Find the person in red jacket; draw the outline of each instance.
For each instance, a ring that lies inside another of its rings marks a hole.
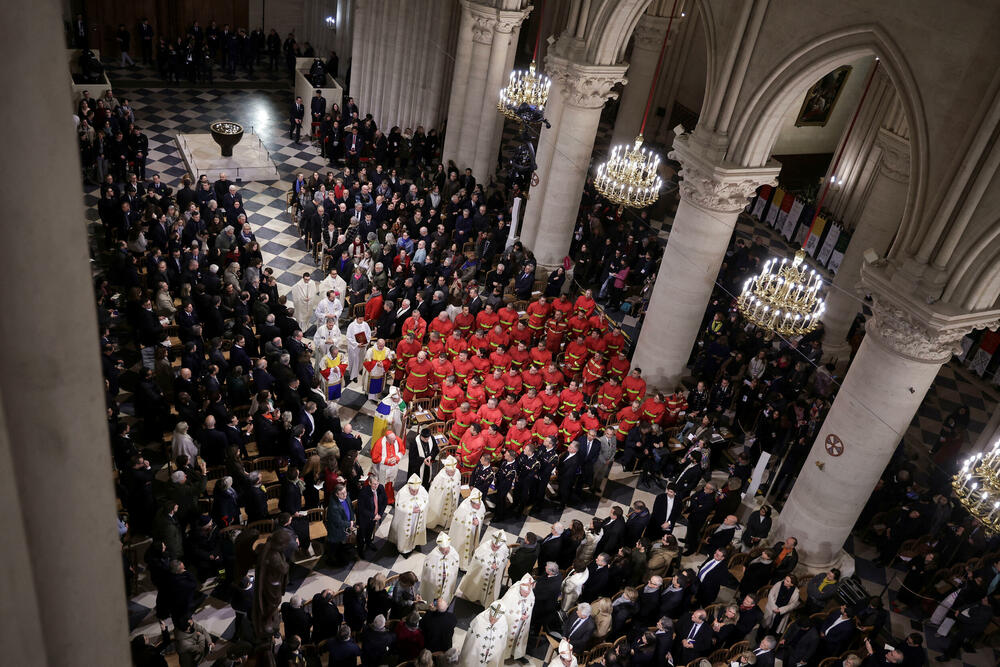
[[[514,326],[519,320],[519,315],[517,311],[512,308],[510,304],[504,304],[497,312],[500,324],[503,328],[505,332],[510,332]]]
[[[516,345],[507,352],[510,357],[510,366],[518,371],[522,371],[527,369],[527,367],[531,365],[530,352],[523,341],[518,341]]]
[[[561,313],[557,311],[553,313],[551,318],[545,322],[545,333],[546,349],[550,352],[554,354],[560,351],[564,337],[568,330],[568,326]]]
[[[523,416],[532,424],[539,418],[543,412],[543,404],[541,399],[534,387],[529,387],[526,391],[525,395],[518,400],[518,406]]]
[[[586,362],[588,352],[582,336],[578,336],[568,343],[564,352],[564,365],[569,372],[574,375],[582,371],[583,366]]]
[[[560,393],[560,397],[559,414],[565,416],[575,411],[579,411],[584,404],[584,397],[575,381],[570,381],[569,386]]]
[[[470,313],[469,306],[465,304],[462,308],[461,312],[456,315],[454,320],[456,329],[458,330],[463,337],[467,338],[472,335],[475,328],[475,317]]]
[[[620,384],[628,374],[630,367],[630,363],[624,350],[619,350],[615,355],[608,360],[606,371],[609,376],[614,376]]]
[[[384,300],[382,295],[377,288],[373,286],[371,295],[366,302],[364,308],[365,320],[371,324],[375,322],[382,313]]]
[[[582,390],[586,396],[592,396],[604,377],[604,366],[602,354],[596,353],[591,356],[584,367],[582,373]]]
[[[480,349],[488,355],[491,349],[486,333],[482,330],[477,329],[475,333],[468,339],[468,343],[471,355],[475,355]]]
[[[490,461],[494,463],[499,461],[503,458],[504,438],[495,424],[489,424],[483,431],[482,435],[484,442],[484,456],[489,456]]]
[[[408,403],[417,398],[422,398],[431,394],[431,383],[433,367],[425,351],[420,350],[415,357],[407,363],[407,375],[404,388],[402,392],[403,400]]]
[[[453,444],[458,444],[471,425],[475,423],[476,419],[476,414],[469,402],[463,400],[459,407],[454,413],[454,422],[449,437]]]
[[[503,374],[499,369],[494,369],[493,372],[487,375],[483,382],[483,387],[487,397],[495,397],[499,400],[502,396],[505,390],[505,386]]]
[[[435,331],[428,333],[428,339],[425,345],[425,349],[431,359],[437,358],[440,353],[445,353],[445,347],[439,333]]]
[[[475,354],[471,360],[474,370],[474,375],[481,381],[489,374],[491,366],[487,351],[483,349],[477,349]]]
[[[489,356],[490,364],[492,370],[497,370],[506,371],[511,366],[512,360],[510,355],[503,346],[492,351]]]
[[[510,367],[503,377],[504,381],[505,392],[514,394],[516,396],[520,395],[522,391],[523,382],[516,368]]]
[[[560,312],[561,316],[564,320],[567,320],[573,309],[573,305],[566,294],[560,294],[551,304],[553,311]]]
[[[437,317],[432,320],[428,326],[428,332],[438,332],[443,340],[446,340],[452,333],[455,329],[455,325],[448,316],[447,311],[441,311]]]
[[[455,360],[459,353],[468,349],[468,342],[462,335],[461,331],[455,328],[445,341],[445,347],[450,359]]]
[[[607,348],[605,340],[600,335],[596,329],[593,329],[585,339],[584,342],[588,350],[592,354],[605,354]]]
[[[487,339],[489,343],[491,350],[506,349],[510,344],[511,340],[509,335],[501,324],[497,324],[487,335]]]
[[[458,354],[458,359],[453,362],[454,370],[459,386],[463,388],[467,387],[469,380],[475,376],[475,367],[469,358],[468,352],[464,350]]]
[[[628,432],[640,422],[641,418],[641,409],[639,401],[636,400],[619,411],[616,417],[619,423],[616,431],[616,435],[619,442],[623,442]]]
[[[409,361],[416,357],[417,353],[421,351],[423,345],[415,339],[415,334],[411,332],[402,340],[396,345],[396,367],[394,375],[395,381],[399,383],[407,369]]]
[[[485,440],[482,436],[482,428],[474,422],[464,433],[461,437],[456,453],[456,457],[459,463],[459,468],[461,472],[470,472],[475,468],[483,454],[485,447]]]
[[[544,296],[540,296],[537,301],[528,304],[526,311],[528,316],[528,327],[535,338],[541,336],[551,312],[552,308]]]
[[[536,444],[542,443],[546,437],[552,437],[558,441],[558,427],[551,414],[545,414],[543,419],[536,421],[532,429],[532,435]]]
[[[569,330],[569,334],[571,338],[584,337],[589,333],[590,327],[589,320],[577,314],[573,314],[568,318],[567,323]]]
[[[617,355],[619,351],[624,350],[626,341],[624,336],[620,329],[615,328],[611,328],[603,337],[606,352],[609,356],[613,356]]]
[[[598,416],[596,409],[591,406],[586,406],[581,415],[580,421],[584,431],[599,430],[601,425],[601,420]]]
[[[512,342],[516,343],[523,342],[526,347],[530,347],[533,336],[532,337],[532,332],[527,326],[525,322],[519,320],[509,332]]]
[[[541,370],[548,366],[552,360],[553,353],[546,348],[546,340],[539,340],[538,345],[529,351],[532,365]]]
[[[447,421],[453,418],[454,414],[458,407],[464,399],[465,393],[461,386],[458,385],[455,375],[451,374],[444,379],[441,391],[441,397],[437,412],[437,419],[440,421]]]
[[[584,293],[577,297],[574,307],[576,313],[588,318],[592,315],[597,304],[593,298],[592,290],[586,289]]]
[[[404,336],[412,332],[417,340],[422,342],[427,330],[427,324],[421,316],[418,310],[414,309],[404,322],[401,328],[401,332]]]
[[[641,406],[642,418],[652,424],[661,424],[663,418],[666,412],[667,407],[662,393],[658,392],[646,398]]]
[[[544,385],[545,384],[543,376],[538,367],[530,365],[527,370],[521,373],[521,379],[524,390],[527,390],[527,388],[532,387],[537,391],[543,391]]]
[[[641,376],[641,368],[634,368],[629,375],[623,380],[622,384],[624,399],[630,402],[643,400],[646,393],[646,382]]]
[[[599,416],[602,420],[606,420],[611,416],[617,413],[622,400],[623,392],[621,387],[615,377],[609,376],[599,389],[596,404]]]
[[[678,384],[673,393],[666,398],[666,411],[663,422],[664,427],[670,426],[675,424],[680,420],[682,413],[686,412],[688,407],[685,393],[683,387]]]
[[[476,317],[476,328],[481,331],[488,332],[499,323],[499,317],[497,313],[495,313],[491,304],[486,304]]]
[[[498,426],[502,424],[503,414],[498,407],[498,398],[492,395],[487,401],[487,403],[481,406],[477,411],[477,420],[480,425],[485,428],[492,424]]]
[[[560,396],[555,385],[551,384],[547,384],[545,390],[539,397],[542,403],[542,414],[556,415],[560,404]]]
[[[476,376],[470,378],[465,397],[475,411],[486,402],[487,398],[484,388]]]
[[[442,387],[446,377],[453,374],[454,370],[454,365],[447,357],[443,349],[432,361],[432,385],[436,388]]]
[[[567,445],[578,437],[582,433],[583,429],[579,413],[574,409],[564,417],[559,427],[559,433],[562,445]]]
[[[498,406],[503,416],[503,428],[508,429],[515,420],[521,416],[521,411],[517,403],[518,394],[510,393],[506,393],[504,399],[500,402]]]
[[[566,380],[565,376],[554,363],[550,363],[548,367],[542,373],[543,380],[548,385],[555,385],[557,388],[562,387]]]
[[[520,417],[508,430],[505,442],[506,449],[513,451],[517,456],[521,453],[526,445],[530,444],[533,436],[531,432],[527,427],[527,422],[524,417]]]

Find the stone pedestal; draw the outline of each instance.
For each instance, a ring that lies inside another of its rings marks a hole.
[[[675,140],[671,156],[681,162],[680,201],[633,358],[633,367],[640,367],[650,385],[672,390],[682,375],[699,331],[701,322],[739,214],[759,185],[774,181],[780,167],[744,168],[724,164],[713,158],[709,145],[716,138],[685,135]]]
[[[310,104],[318,89],[326,100],[326,107],[328,111],[333,104],[342,105],[344,90],[328,72],[325,76],[325,84],[321,87],[314,87],[308,78],[309,70],[314,59],[305,59],[301,58],[296,61],[308,61],[305,67],[297,67],[295,74],[295,95],[302,98],[306,113],[304,121],[303,133],[311,133],[310,128],[311,119]]]
[[[195,181],[202,175],[207,175],[210,181],[218,180],[220,172],[225,172],[228,177],[236,181],[263,181],[267,182],[281,180],[276,167],[258,136],[252,132],[246,132],[242,139],[233,149],[233,154],[230,158],[221,156],[220,148],[209,133],[177,133],[176,143],[184,161],[185,166]]]
[[[539,164],[539,180],[547,181],[543,198],[533,195],[528,209],[536,208],[538,217],[525,218],[525,234],[534,240],[530,246],[542,267],[553,267],[561,264],[569,249],[594,146],[602,108],[607,100],[615,97],[612,89],[617,83],[624,80],[625,65],[603,66],[581,64],[550,54],[547,59],[546,70],[553,82],[550,99],[555,95],[562,96],[558,123],[547,157],[547,170],[543,173]]]
[[[81,73],[77,63],[82,50],[78,49],[66,49],[67,64],[70,72],[70,93],[74,106],[82,97],[84,91],[88,91],[92,100],[97,100],[102,98],[108,90],[112,88],[106,72],[102,72],[100,81],[93,83],[77,83],[73,76]],[[97,49],[91,49],[95,56],[100,60],[100,51]]]
[[[873,316],[867,324],[867,333],[772,532],[776,539],[792,536],[799,540],[800,561],[812,570],[825,568],[838,559],[844,543],[882,473],[943,363],[950,359],[962,337],[974,328],[997,326],[1000,312],[960,313],[942,303],[935,309],[912,297],[910,289],[892,284],[889,265],[876,268],[866,265],[861,269],[864,288],[873,295]]]
[[[666,31],[669,18],[643,14],[633,33],[633,44],[627,73],[628,83],[623,88],[614,127],[611,145],[631,144],[638,133],[654,76],[663,38]]]
[[[857,289],[865,251],[873,248],[880,256],[884,255],[899,225],[906,200],[909,181],[909,141],[885,129],[881,129],[876,140],[878,167],[849,245],[831,287],[827,292],[824,320],[825,330],[823,345],[824,359],[846,361],[851,352],[846,337],[860,308],[860,300]]]

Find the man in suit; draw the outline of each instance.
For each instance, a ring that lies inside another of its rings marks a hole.
[[[707,482],[702,490],[693,494],[690,500],[687,519],[687,531],[685,539],[685,557],[694,554],[698,548],[704,526],[715,505],[715,487],[711,482]]]
[[[312,624],[311,616],[308,610],[303,607],[303,601],[298,595],[293,595],[291,599],[287,602],[282,603],[280,610],[281,617],[284,624],[285,636],[289,637],[293,635],[309,638]]]
[[[646,536],[652,541],[659,539],[665,533],[672,532],[677,518],[680,514],[683,506],[682,499],[677,496],[676,486],[672,483],[668,483],[665,491],[656,497],[646,531]]]
[[[538,560],[539,551],[538,544],[538,537],[532,532],[528,532],[524,539],[524,543],[519,546],[512,551],[509,558],[508,574],[511,581],[520,581],[524,574],[528,573],[533,571]]]
[[[673,654],[677,660],[679,664],[686,664],[697,658],[705,657],[711,651],[713,630],[707,622],[707,612],[703,609],[697,609],[686,619],[681,622],[678,628],[677,636],[678,640],[676,650]]]
[[[775,649],[777,645],[777,639],[772,635],[768,635],[761,640],[759,646],[753,652],[756,657],[756,665],[759,667],[774,667],[775,661]]]
[[[697,595],[698,605],[705,606],[713,603],[718,595],[721,586],[728,582],[730,577],[726,564],[726,555],[724,549],[716,549],[711,557],[705,560],[698,570],[699,585]]]
[[[623,546],[634,548],[636,544],[647,528],[650,521],[650,513],[647,507],[643,501],[637,500],[633,504],[626,521],[625,530],[625,541]]]
[[[663,579],[659,576],[654,575],[639,592],[637,618],[642,625],[647,626],[657,617],[663,592]]]
[[[579,600],[583,602],[590,602],[604,595],[609,587],[610,577],[610,569],[608,565],[610,558],[607,553],[599,553],[595,559],[588,568],[589,572],[588,578],[583,585]]]
[[[693,587],[692,577],[684,571],[674,576],[671,581],[670,585],[664,589],[660,599],[659,614],[673,618],[677,616],[684,608]]]
[[[530,264],[526,264],[522,270],[515,279],[514,288],[514,292],[518,299],[525,300],[530,300],[533,289],[535,277],[534,272],[534,265]]]
[[[655,665],[662,665],[666,664],[666,656],[670,651],[673,645],[674,635],[674,625],[672,620],[668,617],[664,616],[657,622],[654,634],[655,644]]]
[[[853,637],[855,630],[855,626],[847,609],[847,605],[841,605],[838,610],[831,612],[819,625],[819,634],[821,641],[820,649],[822,657],[840,655],[847,648]]]
[[[337,567],[342,566],[349,558],[349,547],[347,540],[350,533],[355,524],[356,516],[348,498],[346,486],[339,483],[335,488],[333,496],[330,500],[327,510],[326,558],[329,563]]]
[[[810,617],[805,616],[790,625],[779,645],[779,650],[783,647],[785,651],[783,661],[783,665],[790,667],[803,667],[810,665],[820,645],[820,638],[818,630],[814,626],[814,622]]]
[[[595,553],[600,553],[617,554],[618,550],[622,546],[625,535],[625,523],[623,517],[622,509],[617,506],[611,507],[611,516],[605,522],[603,527],[602,536],[595,549]]]
[[[304,106],[301,97],[297,96],[291,108],[290,119],[290,136],[296,143],[300,142],[301,131],[304,117]]]
[[[319,123],[323,120],[326,110],[327,103],[325,98],[322,94],[322,90],[316,89],[315,94],[311,101],[311,114],[312,122]]]
[[[580,475],[581,467],[581,463],[580,456],[577,450],[577,445],[575,441],[569,444],[567,452],[558,465],[558,475],[559,509],[565,508],[570,502],[573,490],[577,483],[577,479]]]
[[[705,546],[702,553],[711,553],[717,548],[725,549],[731,545],[734,541],[737,529],[739,528],[738,519],[736,515],[727,515],[723,521],[707,538]]]
[[[423,634],[425,649],[434,652],[446,651],[453,646],[453,636],[457,623],[457,619],[454,613],[448,610],[450,601],[444,598],[440,598],[435,601],[435,606],[424,614],[420,621],[420,628]]]
[[[372,545],[375,531],[385,512],[387,500],[384,486],[378,483],[378,474],[371,471],[368,476],[368,484],[362,487],[358,497],[357,516],[358,534],[357,543],[359,555],[364,559],[367,548]]]
[[[581,466],[581,471],[577,483],[576,490],[577,494],[582,493],[582,488],[585,482],[589,488],[594,478],[595,464],[601,453],[601,447],[602,443],[598,436],[597,429],[590,429],[585,433],[580,435],[577,439],[577,444]]]
[[[993,613],[990,603],[990,599],[984,595],[981,599],[962,610],[955,615],[955,624],[947,648],[943,654],[935,659],[939,662],[945,662],[958,656],[960,651],[964,645],[982,636],[993,617]]]
[[[550,561],[545,563],[543,572],[538,578],[534,589],[535,603],[532,614],[531,624],[532,630],[551,628],[559,623],[558,611],[559,607],[559,598],[561,591],[562,577],[556,562]]]
[[[230,350],[230,356],[229,361],[232,367],[240,366],[245,372],[249,372],[252,368],[252,362],[245,348],[245,336],[239,335],[234,338],[234,343]]]
[[[701,465],[701,453],[697,450],[689,453],[690,462],[686,465],[678,475],[674,482],[676,489],[677,495],[683,502],[687,497],[695,487],[703,472]]]
[[[267,497],[261,486],[260,474],[256,471],[253,471],[248,474],[250,485],[241,499],[244,508],[247,514],[248,523],[265,519],[268,514]]]
[[[361,654],[360,648],[351,636],[351,628],[345,624],[342,624],[337,631],[337,638],[329,640],[329,663],[330,667],[353,667],[357,665],[358,658]]]
[[[349,424],[344,424],[339,433],[335,432],[335,438],[342,455],[350,450],[361,451],[363,445],[359,435],[353,434],[353,427]]]
[[[596,627],[594,620],[590,618],[591,612],[591,605],[585,602],[581,602],[577,605],[576,616],[567,617],[562,627],[561,635],[574,646],[584,650],[588,647]],[[536,591],[536,601],[537,599],[537,589]]]
[[[560,522],[556,522],[552,526],[550,533],[541,542],[539,546],[538,561],[540,574],[544,566],[549,562],[558,562],[563,549],[564,534],[564,527]]]

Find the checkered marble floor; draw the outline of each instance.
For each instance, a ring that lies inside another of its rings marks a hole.
[[[138,122],[150,139],[147,178],[156,172],[175,189],[185,171],[173,135],[178,132],[207,131],[208,122],[224,116],[253,127],[270,152],[280,175],[279,182],[240,182],[253,230],[262,246],[265,265],[274,268],[281,290],[286,291],[307,271],[319,276],[285,208],[285,195],[296,172],[326,171],[318,149],[306,142],[296,144],[286,136],[290,91],[184,88],[134,88],[125,93],[132,99]],[[998,402],[995,390],[954,361],[943,368],[907,433],[908,441],[930,444],[937,436],[944,417],[960,403],[970,406],[970,440],[975,441]],[[404,559],[383,539],[376,539],[377,553],[371,560],[334,570],[314,558],[294,565],[285,599],[295,594],[307,599],[324,588],[339,590],[343,585],[366,580],[376,572],[392,574],[410,570],[419,573],[425,555],[433,546],[435,531],[429,531],[428,545]],[[635,476],[623,472],[616,464],[603,497],[558,511],[550,507],[534,510],[530,515],[497,523],[512,540],[531,532],[546,534],[553,522],[607,516],[612,505],[627,506],[637,499],[650,504],[659,490],[638,485]],[[209,589],[200,595],[195,619],[209,629],[216,639],[232,637],[234,616],[225,590]],[[375,404],[349,387],[340,402],[341,420],[352,424],[368,449]],[[130,630],[157,638],[160,631],[152,610],[156,595],[143,575],[139,593],[128,602]],[[899,574],[873,565],[874,550],[858,542],[853,548],[858,557],[858,572],[871,592],[880,593],[888,580],[890,600],[902,579]],[[791,247],[771,229],[744,216],[737,223],[736,234],[741,237],[761,236],[775,252],[787,253]],[[923,625],[912,613],[891,613],[893,636],[902,637],[912,630],[923,631]],[[992,649],[981,649],[950,664],[983,666],[998,664]],[[480,606],[458,599],[455,606],[460,622],[458,641]],[[87,219],[96,225],[97,187],[86,187]],[[945,648],[943,640],[930,631],[925,633],[932,658]],[[662,238],[668,237],[672,219],[659,220]],[[609,135],[606,122],[597,148],[605,151]],[[540,666],[545,646],[535,650],[531,663]],[[626,315],[623,323],[633,328],[636,320]],[[389,527],[387,522],[377,534],[385,536]]]

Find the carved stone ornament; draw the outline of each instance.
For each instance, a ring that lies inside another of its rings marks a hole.
[[[623,75],[627,68],[623,66],[603,66],[583,65],[557,58],[546,58],[546,73],[552,80],[554,85],[561,90],[567,103],[581,108],[601,108],[608,100],[618,98],[618,93],[613,91],[614,86],[619,83],[627,84],[627,78]]]
[[[680,161],[682,166],[679,173],[682,179],[679,184],[679,193],[681,198],[700,207],[716,211],[732,212],[741,210],[747,205],[747,201],[764,181],[754,178],[720,178],[713,172],[703,168],[701,164],[690,160],[685,160],[675,151],[671,151],[667,157]]]
[[[495,19],[491,17],[483,16],[473,13],[472,18],[472,35],[473,41],[483,44],[491,45],[493,40],[494,27],[496,23]]]
[[[634,48],[658,53],[662,45],[667,23],[667,19],[652,17],[644,15],[636,25],[633,34]]]
[[[881,150],[880,168],[882,173],[893,180],[901,182],[907,182],[909,178],[910,166],[910,148],[909,141],[883,128],[879,132],[876,143]]]
[[[1000,320],[984,321],[975,326],[949,329],[937,329],[929,327],[903,308],[874,292],[871,294],[873,315],[866,324],[867,334],[875,336],[887,347],[905,358],[928,363],[945,363],[955,354],[961,353],[961,340],[974,328],[985,328],[994,329],[1000,326]]]

